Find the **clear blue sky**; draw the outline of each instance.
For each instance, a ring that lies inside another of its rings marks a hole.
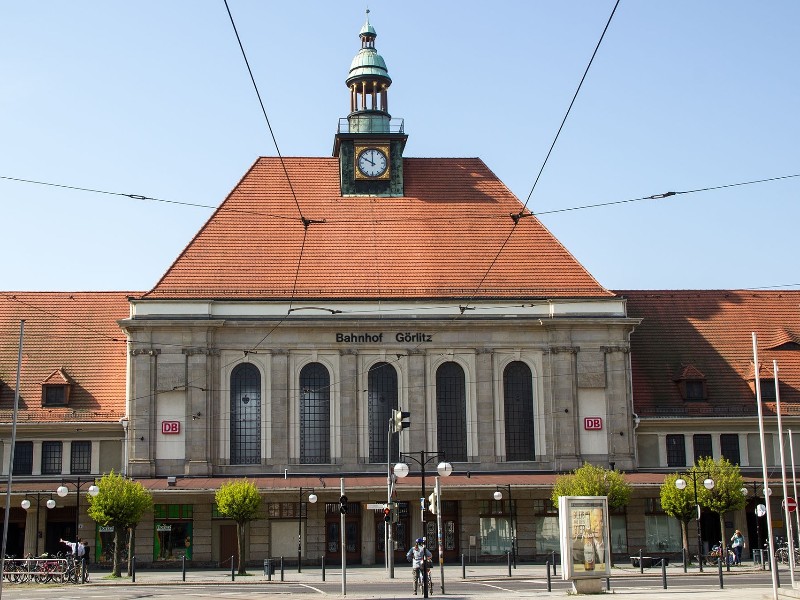
[[[140,0],[136,2],[64,1],[5,2],[0,13],[0,176],[217,206],[259,155],[276,155],[222,0]],[[800,173],[800,35],[800,2],[715,0],[622,1],[528,208],[545,211]],[[391,75],[390,110],[404,120],[409,139],[405,154],[414,157],[480,156],[524,202],[615,2],[610,0],[453,2],[371,0],[371,20]],[[800,178],[540,217],[565,246],[608,288],[743,288],[800,284],[797,263]],[[0,180],[2,290],[146,290],[151,288],[210,215],[210,210]],[[229,1],[283,156],[330,156],[337,121],[349,108],[345,79],[364,18],[364,1]]]

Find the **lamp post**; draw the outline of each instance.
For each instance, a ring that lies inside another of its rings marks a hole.
[[[514,522],[515,518],[514,511],[514,505],[512,500],[511,487],[510,483],[505,485],[497,485],[496,490],[493,495],[494,500],[498,501],[502,501],[503,497],[503,493],[500,490],[501,487],[507,489],[508,493],[508,497],[510,517],[511,554],[513,567],[516,568],[515,537],[515,533]]]
[[[754,481],[746,483],[740,490],[743,496],[748,496],[749,491],[747,486],[751,484],[753,491],[753,495],[757,500],[759,489],[760,487],[764,493],[765,502],[769,501],[768,496],[772,495],[772,491],[768,486],[766,487],[761,483]],[[766,507],[757,503],[755,511],[756,517],[756,531],[757,543],[755,548],[751,547],[751,554],[753,554],[756,548],[763,553],[763,549],[761,545],[760,528],[760,520],[766,513]],[[763,554],[762,555],[762,568],[764,567]]]
[[[452,472],[452,464],[443,461],[444,455],[437,452],[420,451],[419,453],[400,453],[400,462],[395,465],[394,469],[394,473],[397,477],[404,478],[409,474],[409,468],[407,463],[401,461],[410,460],[419,465],[421,472],[421,497],[420,501],[421,513],[421,520],[423,527],[423,536],[425,532],[425,466],[432,461],[442,459],[437,466],[437,470],[440,475],[447,476]],[[419,454],[419,458],[416,458],[415,454]]]
[[[42,496],[42,492],[36,492],[36,533],[35,552],[35,556],[39,556],[40,520],[40,512]],[[45,504],[48,509],[52,509],[56,506],[56,502],[52,498],[52,494],[49,494],[49,498],[46,500]],[[27,511],[32,505],[31,501],[26,494],[26,498],[22,500],[21,507]]]
[[[56,489],[56,493],[59,497],[63,498],[67,496],[69,492],[67,485],[68,484],[75,486],[76,496],[75,537],[76,544],[79,537],[80,496],[80,491],[83,486],[88,484],[87,493],[93,497],[98,495],[99,489],[95,483],[94,479],[84,480],[83,482],[79,477],[75,480],[63,480],[60,486]]]
[[[419,465],[421,472],[421,495],[420,502],[423,537],[426,537],[425,516],[426,501],[425,490],[425,465],[432,461],[442,459],[437,465],[437,471],[440,476],[447,477],[453,472],[452,464],[444,461],[444,455],[437,452],[419,451],[419,459],[412,453],[400,453],[400,460],[410,460]],[[442,581],[442,590],[444,590],[443,569],[443,550],[441,524],[441,511],[442,507],[439,499],[437,488],[436,493],[437,539],[439,551],[439,558]],[[404,478],[409,474],[409,465],[404,462],[399,462],[394,467],[394,473],[397,477]],[[429,594],[426,569],[423,567],[423,597],[428,598]]]
[[[697,525],[698,556],[699,570],[703,572],[702,544],[701,521],[700,523],[701,510],[698,499],[697,484],[697,478],[701,475],[711,475],[707,472],[691,471],[684,475],[692,479],[694,494],[694,499],[697,511],[696,519]],[[704,487],[708,490],[714,489],[714,480],[707,476],[702,482]],[[675,485],[680,490],[684,490],[688,484],[682,476],[675,481]]]
[[[313,488],[299,487],[299,494],[298,519],[298,573],[301,573],[302,555],[302,511],[304,494],[308,493],[308,502],[312,504],[317,503],[317,497]]]

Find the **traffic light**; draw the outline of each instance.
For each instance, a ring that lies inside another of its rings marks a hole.
[[[390,505],[386,504],[388,505],[385,505],[383,510],[384,518],[384,522],[389,524],[392,520],[392,514],[391,516],[392,511],[390,507]]]
[[[438,511],[438,498],[435,491],[429,495],[428,499],[429,509],[432,514],[436,515]]]
[[[347,514],[347,505],[348,499],[346,495],[341,495],[340,498],[340,505],[339,509],[341,514]]]
[[[398,523],[400,520],[400,513],[399,506],[398,502],[392,502],[391,507],[392,508],[391,513],[391,523]]]
[[[399,410],[392,410],[392,431],[395,433],[399,433],[405,428],[410,427],[410,421],[405,420],[410,418],[410,412]]]

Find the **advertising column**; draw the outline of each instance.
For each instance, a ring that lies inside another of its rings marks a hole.
[[[573,582],[574,593],[600,593],[602,590],[601,579],[610,576],[610,546],[609,542],[607,497],[559,497],[559,513],[562,578]]]

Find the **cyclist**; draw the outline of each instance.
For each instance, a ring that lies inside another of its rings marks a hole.
[[[406,556],[408,560],[412,563],[412,574],[414,585],[414,595],[417,595],[420,576],[420,569],[424,569],[428,560],[432,558],[431,552],[425,547],[423,538],[417,538],[413,547],[408,552]],[[427,573],[425,573],[427,583]]]

